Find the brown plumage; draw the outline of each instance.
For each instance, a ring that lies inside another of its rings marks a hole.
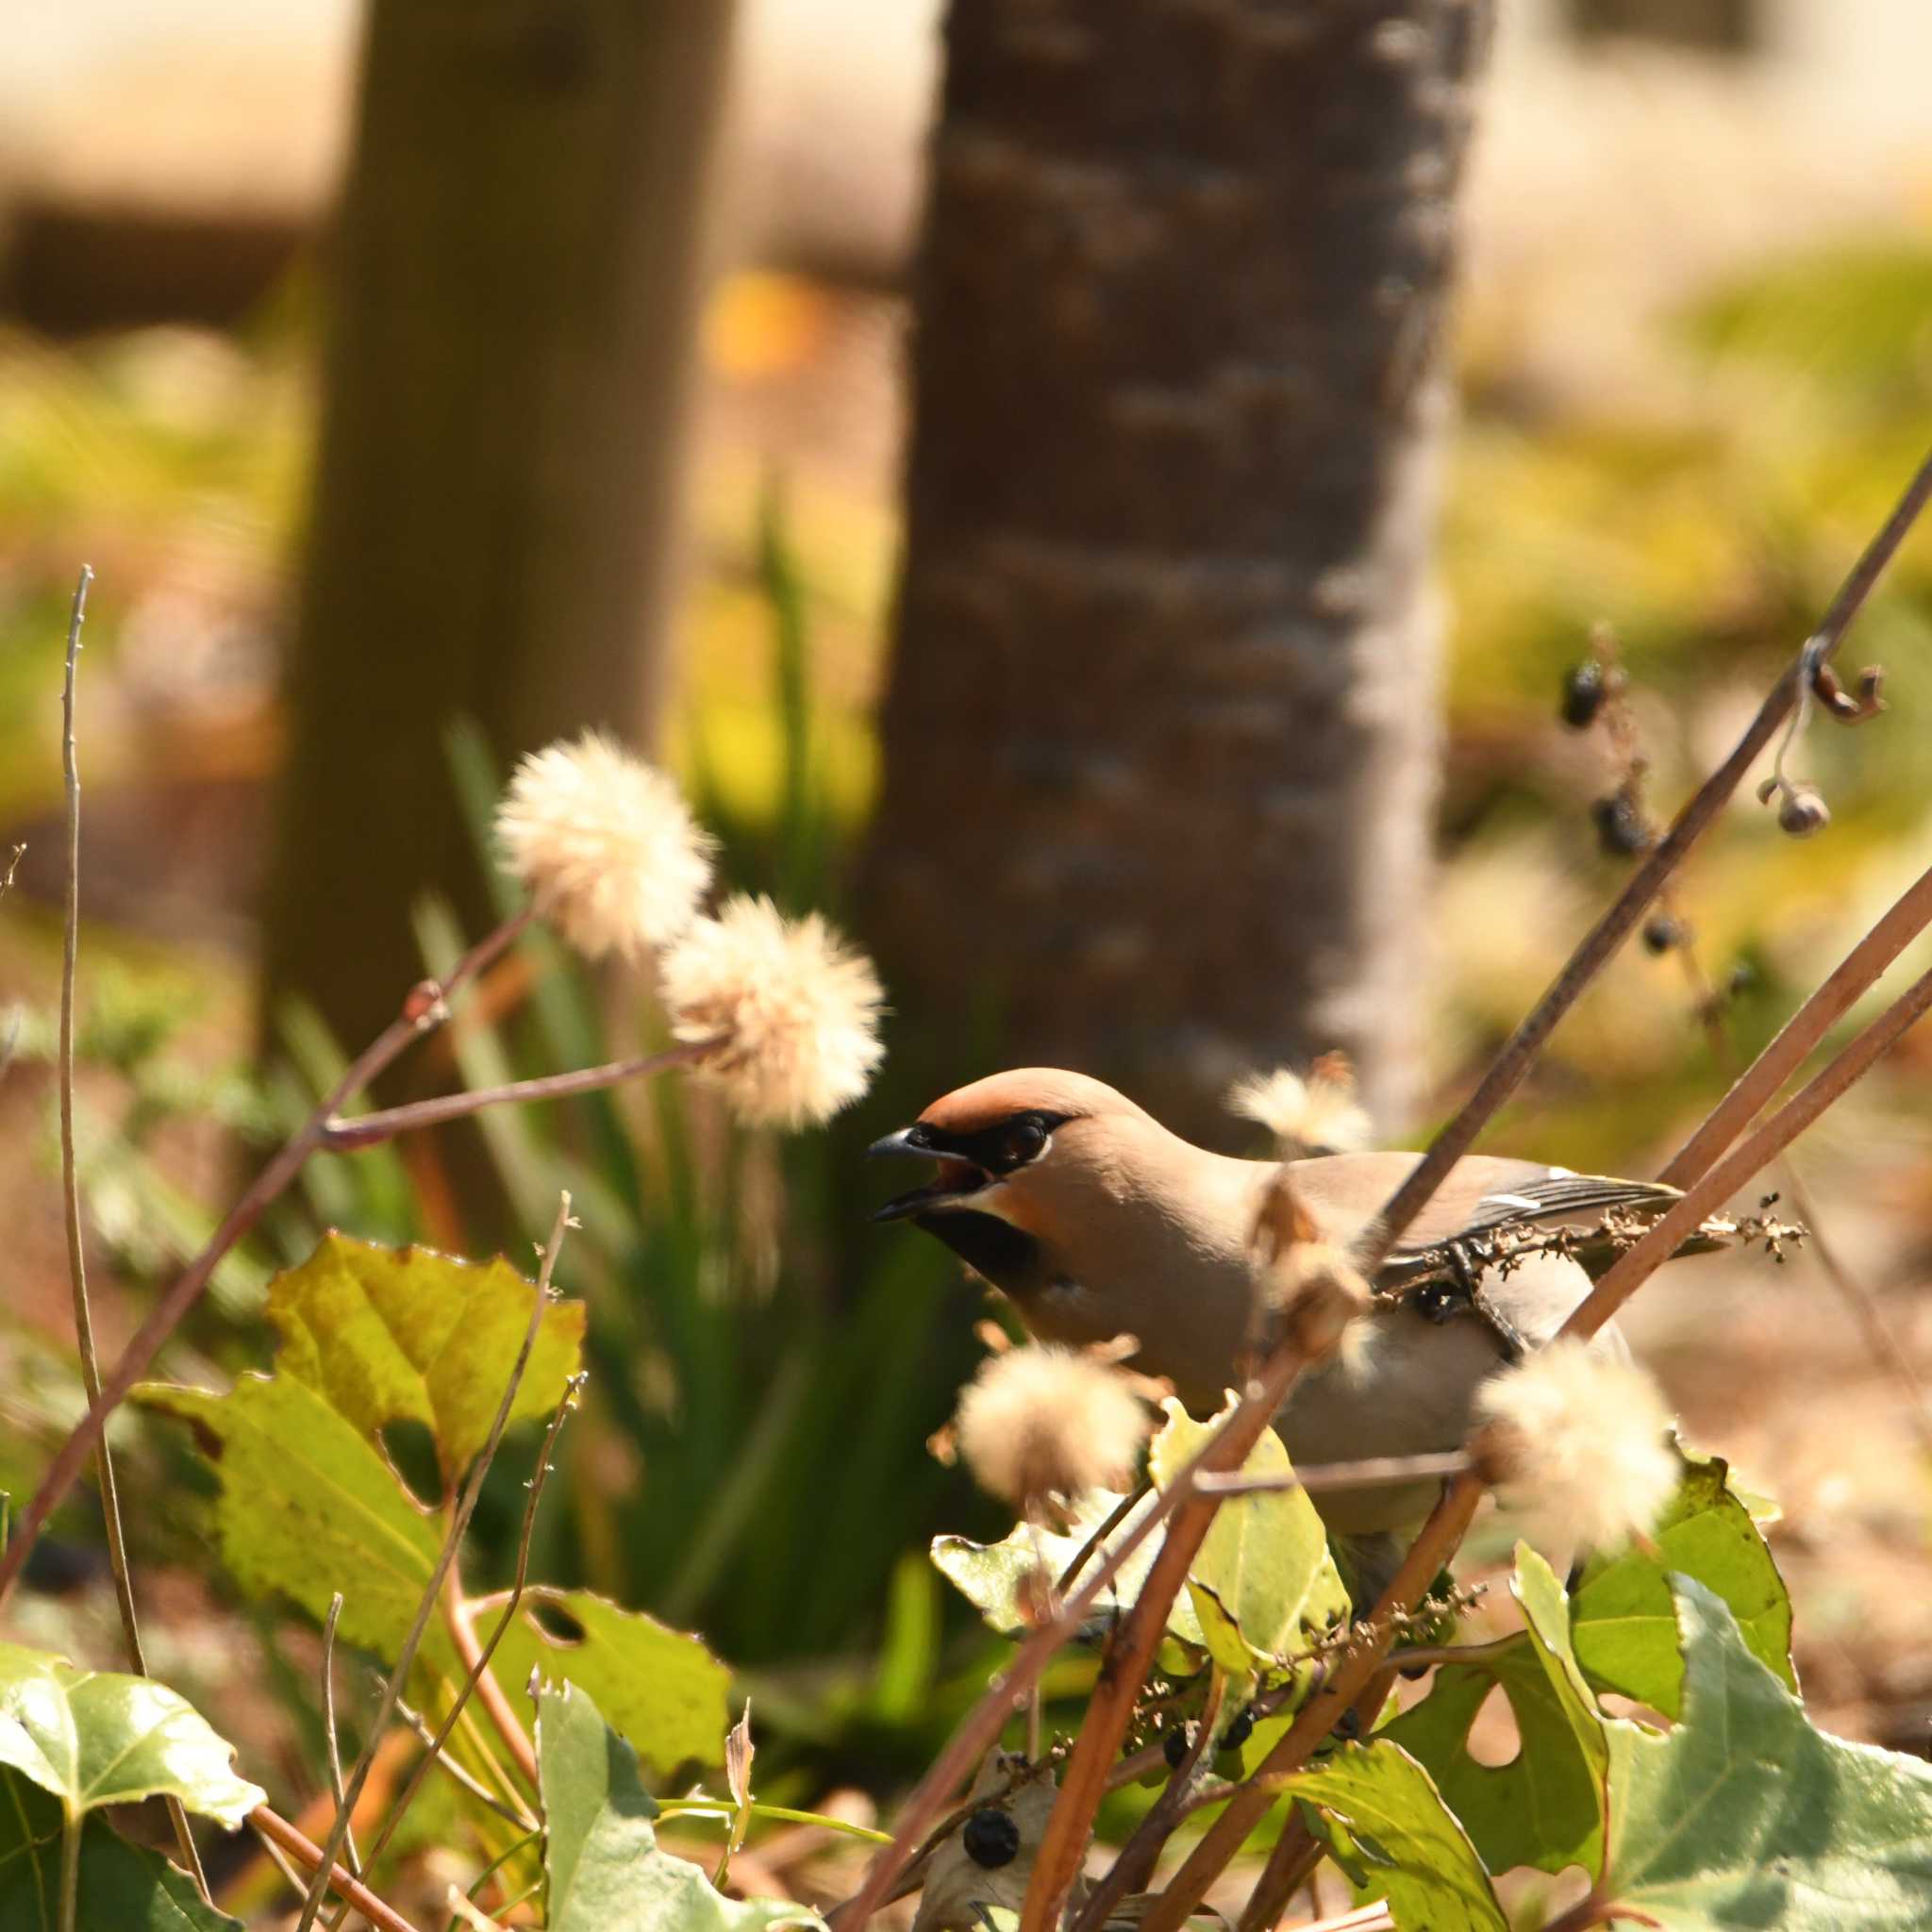
[[[1191,1410],[1211,1412],[1231,1382],[1248,1331],[1256,1277],[1248,1246],[1259,1195],[1276,1164],[1215,1155],[1180,1139],[1104,1082],[1062,1070],[1024,1069],[1001,1073],[949,1093],[871,1151],[937,1159],[938,1179],[885,1204],[878,1219],[911,1218],[1009,1297],[1036,1337],[1078,1344],[1134,1335],[1137,1368],[1170,1379]],[[1445,1248],[1456,1240],[1510,1224],[1594,1224],[1607,1208],[1661,1205],[1674,1191],[1651,1184],[1577,1175],[1537,1162],[1472,1156],[1459,1162],[1391,1257],[1377,1283],[1406,1291],[1378,1298],[1358,1342],[1300,1378],[1275,1424],[1293,1459],[1309,1463],[1452,1450],[1465,1440],[1477,1385],[1509,1357],[1511,1341],[1538,1348],[1588,1291],[1591,1277],[1576,1261],[1541,1254],[1480,1278],[1480,1299],[1493,1320],[1475,1312]],[[1345,1248],[1420,1157],[1395,1152],[1315,1157],[1289,1164],[1294,1193],[1322,1240]],[[1434,1484],[1340,1492],[1318,1500],[1330,1527],[1352,1535],[1388,1530],[1416,1519],[1433,1501]]]

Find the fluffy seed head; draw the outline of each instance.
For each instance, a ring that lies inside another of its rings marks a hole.
[[[1374,1291],[1344,1252],[1323,1242],[1301,1242],[1282,1251],[1268,1272],[1264,1288],[1270,1343],[1288,1341],[1307,1366],[1321,1364],[1341,1349],[1353,1324],[1374,1306]]]
[[[1358,1151],[1369,1146],[1374,1133],[1369,1116],[1357,1102],[1354,1074],[1345,1056],[1330,1053],[1317,1061],[1306,1078],[1285,1067],[1246,1076],[1229,1090],[1224,1101],[1230,1112],[1266,1127],[1281,1144],[1284,1154]]]
[[[766,898],[739,896],[727,902],[715,918],[699,918],[660,958],[659,990],[676,1039],[692,1043],[722,1035],[724,1041],[699,1062],[700,1071],[716,1082],[734,1110],[746,1124],[795,1127],[824,1121],[864,1093],[883,1051],[876,1035],[883,992],[870,961],[814,915],[788,922]]]
[[[1148,1414],[1120,1372],[1061,1346],[1034,1344],[989,1358],[961,1396],[956,1420],[959,1450],[981,1487],[1023,1507],[1053,1494],[1071,1498],[1093,1488],[1125,1489],[1149,1429]]]
[[[589,958],[613,954],[634,963],[688,927],[709,883],[711,841],[693,823],[673,780],[594,730],[572,743],[558,742],[521,760],[495,815],[495,835],[504,858],[565,940]]]
[[[1680,1464],[1666,1440],[1670,1418],[1657,1386],[1644,1372],[1569,1340],[1557,1341],[1489,1381],[1476,1397],[1483,1424],[1470,1442],[1481,1474],[1500,1487],[1499,1501],[1523,1517],[1530,1541],[1607,1548],[1648,1531],[1677,1486]]]

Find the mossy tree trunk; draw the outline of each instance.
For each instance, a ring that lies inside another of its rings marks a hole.
[[[885,721],[885,788],[866,876],[867,915],[900,1010],[966,1074],[963,1014],[996,1011],[1003,1054],[1111,1075],[1179,1124],[1208,1131],[1225,1080],[1249,1063],[1348,1048],[1385,1114],[1401,1107],[1408,1065],[1437,748],[1438,611],[1430,578],[1435,475],[1447,404],[1442,340],[1456,252],[1454,208],[1486,24],[1485,0],[953,0],[917,296],[907,546]]]
[[[424,891],[451,892],[473,921],[483,916],[482,880],[451,786],[443,736],[453,719],[477,720],[501,760],[590,723],[639,739],[652,724],[676,523],[677,463],[699,293],[705,193],[726,71],[732,8],[727,0],[372,0],[352,159],[327,277],[332,311],[321,452],[287,702],[291,736],[265,916],[266,997],[307,994],[351,1052],[391,1015],[420,968],[408,909]]]

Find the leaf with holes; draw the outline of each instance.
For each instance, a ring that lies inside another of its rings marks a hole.
[[[234,1829],[266,1795],[260,1789],[234,1774],[230,1747],[178,1693],[146,1677],[80,1669],[46,1653],[0,1642],[0,1760],[57,1798],[67,1815],[77,1819],[92,1808],[161,1795],[178,1799],[185,1807]]]
[[[1653,1557],[1635,1547],[1592,1560],[1572,1599],[1572,1620],[1576,1657],[1592,1687],[1624,1694],[1670,1717],[1677,1713],[1683,1666],[1668,1576],[1673,1571],[1691,1576],[1728,1605],[1752,1653],[1794,1691],[1798,1683],[1790,1661],[1791,1608],[1788,1591],[1750,1508],[1727,1485],[1727,1464],[1715,1457],[1707,1461],[1688,1460],[1679,1489],[1651,1534],[1658,1555]]]
[[[544,1860],[548,1932],[756,1932],[783,1923],[822,1927],[823,1922],[809,1907],[776,1900],[736,1901],[720,1894],[699,1868],[658,1848],[652,1822],[658,1808],[640,1783],[636,1756],[627,1742],[606,1724],[594,1701],[579,1686],[545,1687],[537,1695],[536,1746],[545,1833]]]
[[[252,1596],[289,1598],[321,1622],[336,1589],[342,1589],[341,1638],[390,1661],[397,1655],[429,1579],[442,1539],[441,1527],[408,1493],[377,1448],[313,1386],[286,1377],[242,1376],[226,1395],[151,1384],[136,1391],[146,1407],[188,1420],[221,1480],[214,1519],[223,1555],[237,1582]],[[583,1591],[532,1591],[525,1604],[545,1608],[570,1634],[553,1635],[525,1607],[491,1664],[500,1682],[520,1687],[533,1671],[583,1683],[661,1775],[687,1762],[717,1763],[725,1724],[728,1674],[698,1641]],[[441,1618],[425,1632],[420,1669],[458,1681],[463,1673]]]
[[[79,1824],[76,1925],[107,1932],[242,1932],[242,1922],[205,1904],[192,1879],[157,1852],[125,1841],[100,1818],[85,1818]],[[0,1770],[0,1924],[9,1932],[58,1932],[65,1820],[59,1800],[16,1771]]]
[[[1507,1932],[1507,1922],[1478,1852],[1422,1765],[1398,1745],[1380,1736],[1367,1744],[1349,1743],[1286,1782],[1286,1791],[1313,1807],[1320,1833],[1337,1860],[1368,1896],[1386,1899],[1398,1932]]]
[[[1491,1873],[1528,1865],[1555,1874],[1574,1863],[1594,1870],[1602,1855],[1607,1753],[1601,1720],[1570,1644],[1568,1607],[1561,1584],[1541,1556],[1519,1542],[1511,1589],[1524,1609],[1526,1628],[1516,1640],[1470,1662],[1440,1667],[1430,1693],[1379,1734],[1405,1748],[1424,1767]],[[1498,1685],[1509,1703],[1522,1746],[1516,1757],[1503,1766],[1482,1764],[1469,1753],[1467,1737],[1482,1706]]]
[[[1607,1859],[1596,1887],[1605,1913],[1668,1925],[1674,1932],[1749,1932],[1750,1927],[1796,1932],[1914,1932],[1932,1912],[1932,1766],[1921,1759],[1826,1736],[1811,1726],[1798,1699],[1749,1646],[1736,1618],[1721,1599],[1691,1578],[1670,1578],[1683,1657],[1682,1718],[1664,1735],[1630,1721],[1607,1720],[1609,1813]]]
[[[388,1424],[406,1420],[425,1424],[434,1439],[446,1486],[455,1482],[483,1446],[529,1325],[535,1288],[500,1257],[478,1265],[417,1247],[391,1249],[330,1232],[306,1262],[274,1278],[266,1310],[281,1336],[276,1371],[313,1389],[373,1443]],[[510,1414],[511,1423],[549,1415],[563,1398],[565,1383],[578,1365],[587,1312],[581,1303],[559,1301],[545,1311]]]

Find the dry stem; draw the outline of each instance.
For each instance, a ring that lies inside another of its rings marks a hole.
[[[591,1092],[695,1062],[723,1044],[728,1036],[717,1035],[647,1055],[478,1090],[466,1090],[366,1114],[327,1119],[321,1129],[320,1145],[331,1152],[347,1152],[369,1147],[408,1132],[467,1117],[497,1105],[555,1099]]]
[[[323,1851],[292,1824],[263,1804],[249,1814],[249,1824],[272,1845],[290,1856],[320,1878],[325,1871]],[[414,1926],[339,1864],[327,1866],[325,1883],[381,1932],[417,1932]]]
[[[1469,1151],[1482,1128],[1519,1086],[1548,1036],[1627,936],[1652,900],[1723,808],[1793,708],[1807,678],[1829,659],[1932,492],[1932,454],[1927,454],[1888,519],[1853,567],[1816,629],[1764,701],[1730,755],[1703,785],[1578,946],[1553,984],[1495,1058],[1480,1083],[1357,1242],[1357,1262],[1366,1275],[1373,1274],[1458,1159]]]
[[[76,1341],[84,1388],[91,1407],[100,1403],[102,1387],[87,1281],[75,1135],[75,1020],[79,918],[80,841],[80,784],[75,726],[77,660],[92,568],[83,564],[75,588],[67,636],[62,706],[67,857],[58,1047],[58,1097],[64,1217]],[[95,1457],[106,1541],[126,1647],[134,1674],[149,1675],[141,1635],[111,1452],[103,1433]],[[186,1811],[179,1798],[170,1795],[165,1801],[177,1848],[204,1900],[210,1895]]]
[[[569,1221],[569,1194],[561,1196],[533,1298],[531,1316],[486,1439],[462,1491],[437,1559],[372,1721],[368,1736],[341,1800],[294,1932],[309,1932],[328,1883],[327,1874],[341,1849],[355,1804],[369,1774],[379,1741],[390,1722],[478,1499],[484,1480],[503,1435],[550,1300],[549,1286],[555,1260]]]
[[[446,1018],[448,999],[491,963],[523,932],[535,914],[526,907],[475,943],[442,982],[423,982],[407,995],[402,1011],[346,1070],[338,1084],[257,1176],[195,1258],[156,1305],[125,1348],[83,1418],[73,1428],[34,1493],[0,1559],[0,1607],[4,1604],[49,1515],[64,1497],[101,1438],[107,1419],[151,1366],[155,1356],[202,1293],[220,1260],[249,1233],[323,1141],[324,1128],[344,1104],[376,1078],[415,1041]]]

